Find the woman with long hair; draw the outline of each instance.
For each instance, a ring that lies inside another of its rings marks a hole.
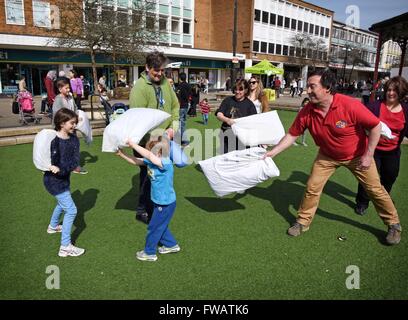
[[[267,97],[264,91],[263,85],[259,78],[255,76],[252,76],[249,80],[248,82],[249,86],[249,91],[248,98],[252,101],[255,106],[257,113],[261,113],[269,111],[269,102]]]
[[[397,76],[387,81],[384,86],[384,98],[368,104],[368,109],[391,129],[394,139],[388,139],[381,136],[374,152],[374,157],[381,182],[384,188],[390,193],[399,173],[401,152],[400,147],[404,137],[408,137],[408,104],[404,103],[408,90],[408,83],[403,77]],[[355,213],[364,215],[369,203],[369,199],[363,187],[359,183],[356,199]]]

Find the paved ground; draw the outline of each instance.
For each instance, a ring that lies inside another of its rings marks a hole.
[[[0,98],[0,128],[21,127],[19,120],[19,115],[13,114],[12,111],[12,98]],[[275,101],[271,102],[271,106],[288,107],[298,107],[303,99],[306,95],[303,95],[303,97],[295,97],[293,98],[286,94]],[[38,114],[41,110],[41,96],[34,96],[34,103],[36,111],[36,115],[42,118],[39,124],[50,125],[51,123],[51,119],[43,115]],[[216,107],[221,101],[216,99],[216,93],[211,92],[208,94],[201,94],[199,99],[207,98],[212,106]],[[104,115],[103,114],[103,108],[99,106],[99,103],[94,105],[95,110],[94,115],[94,119],[102,119]],[[85,109],[90,110],[91,104],[87,101],[83,101],[82,105]],[[127,104],[129,100],[112,100],[111,103],[120,102]],[[220,96],[224,93],[227,95],[230,93],[224,91]]]

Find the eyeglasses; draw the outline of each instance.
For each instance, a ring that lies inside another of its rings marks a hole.
[[[162,72],[160,73],[164,73],[164,69],[153,69],[154,72],[158,73]]]
[[[258,83],[258,81],[249,81],[249,84],[253,84]]]

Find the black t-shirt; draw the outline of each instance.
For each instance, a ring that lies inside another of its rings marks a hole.
[[[241,101],[237,101],[233,95],[232,97],[228,97],[223,100],[220,106],[216,111],[215,116],[219,112],[223,113],[225,117],[233,119],[240,118],[252,115],[257,113],[255,106],[252,101],[247,98]],[[231,126],[223,122],[220,129],[225,130]]]
[[[184,82],[181,82],[178,87],[176,93],[178,97],[180,105],[180,108],[187,108],[188,106],[189,100],[191,93],[191,87],[188,83]]]

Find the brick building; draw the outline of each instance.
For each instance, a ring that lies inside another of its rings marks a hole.
[[[50,42],[50,30],[58,30],[58,16],[62,0],[5,0],[0,3],[0,93],[10,94],[15,92],[21,76],[25,76],[28,87],[35,95],[45,93],[43,79],[50,69],[62,70],[74,69],[91,81],[91,62],[88,54],[79,50],[72,52],[53,46]],[[163,47],[155,46],[160,50],[164,51],[171,61],[181,63],[181,67],[173,71],[176,84],[179,72],[183,71],[188,74],[190,82],[195,83],[201,76],[209,79],[211,87],[217,89],[222,87],[231,67],[232,54],[230,50],[218,51],[210,46],[195,46],[195,36],[196,14],[201,15],[203,2],[191,0],[154,0],[155,5],[154,10],[157,20],[157,28],[166,40],[167,46]],[[127,10],[132,6],[133,0],[108,0],[102,1],[98,9],[98,16],[106,13],[123,11],[126,15]],[[102,54],[97,56],[97,76],[106,75],[109,83],[112,87],[113,70],[110,57]],[[130,83],[138,78],[139,74],[144,69],[143,62],[139,65],[133,65],[126,61],[120,61],[120,71],[125,73]],[[241,60],[245,59],[244,55],[238,54]],[[72,0],[81,3],[83,0]]]

